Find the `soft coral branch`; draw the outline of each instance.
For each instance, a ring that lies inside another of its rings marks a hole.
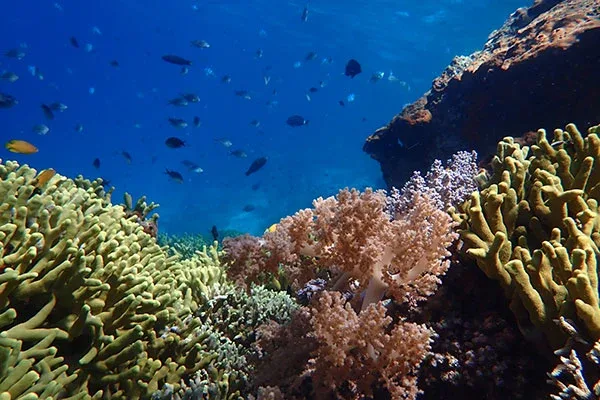
[[[253,280],[256,269],[276,272],[279,265],[283,266],[290,280],[300,287],[309,280],[315,278],[316,264],[356,283],[361,290],[366,290],[362,309],[379,300],[387,293],[395,297],[398,301],[419,300],[433,293],[439,281],[438,277],[448,269],[448,262],[443,260],[448,254],[447,249],[456,237],[452,230],[451,218],[444,212],[439,210],[425,195],[414,196],[412,208],[391,220],[385,211],[386,197],[384,192],[368,189],[363,192],[345,189],[340,191],[336,197],[320,198],[313,202],[314,208],[302,210],[294,215],[281,220],[274,232],[267,232],[262,239],[252,241],[253,247],[238,246],[235,241],[248,239],[233,239],[223,244],[231,264],[230,273],[240,282],[240,275]]]
[[[343,397],[357,399],[372,396],[374,388],[384,386],[394,399],[415,399],[417,394],[416,375],[418,367],[430,348],[430,339],[432,331],[422,325],[401,321],[391,328],[392,318],[386,315],[385,307],[380,303],[371,305],[358,315],[338,292],[323,292],[314,307],[311,321],[318,344],[312,369],[313,389],[317,398],[331,398],[326,394],[338,392],[342,383],[347,384],[352,395]]]

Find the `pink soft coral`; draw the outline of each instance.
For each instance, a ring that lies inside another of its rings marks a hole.
[[[313,388],[316,399],[329,399],[332,392],[340,395],[340,383],[346,383],[348,391],[342,398],[360,399],[373,395],[373,388],[383,386],[387,389],[393,399],[415,399],[418,392],[416,374],[418,367],[430,348],[429,343],[432,332],[423,325],[401,321],[391,328],[392,318],[386,315],[385,307],[380,303],[371,305],[358,315],[338,292],[322,292],[313,310],[312,324],[319,347],[314,354],[315,358],[312,368]]]
[[[239,274],[251,279],[255,277],[254,271],[261,270],[276,273],[279,265],[283,266],[290,280],[298,287],[315,277],[316,264],[337,274],[336,290],[352,280],[361,290],[366,290],[362,308],[380,300],[386,292],[400,301],[419,300],[433,293],[439,281],[438,276],[446,272],[449,264],[443,259],[449,255],[447,248],[456,237],[452,230],[452,222],[447,214],[437,209],[427,197],[416,195],[412,209],[391,221],[385,210],[386,197],[384,192],[368,189],[363,192],[345,189],[340,191],[336,197],[318,198],[313,203],[314,208],[302,210],[292,216],[282,219],[273,232],[267,232],[261,240],[254,240],[252,247],[238,246],[235,239],[223,243],[231,265],[230,274],[241,280]]]

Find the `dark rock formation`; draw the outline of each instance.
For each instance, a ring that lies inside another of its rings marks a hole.
[[[600,122],[600,3],[596,0],[537,0],[532,7],[517,9],[500,29],[492,32],[483,49],[468,56],[456,57],[441,75],[433,81],[432,88],[421,98],[406,107],[386,126],[379,129],[367,139],[363,149],[380,163],[386,183],[390,186],[402,186],[414,170],[426,170],[434,158],[447,159],[454,151],[476,149],[481,157],[493,153],[497,142],[504,136],[519,136],[542,127],[551,130],[573,122],[583,129]]]

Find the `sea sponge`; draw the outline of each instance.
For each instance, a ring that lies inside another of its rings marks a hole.
[[[202,322],[193,316],[201,304],[215,295],[225,279],[216,247],[206,249],[190,260],[178,261],[176,257],[169,257],[132,218],[126,219],[122,206],[111,206],[96,184],[85,189],[70,179],[56,174],[44,187],[36,187],[36,170],[10,161],[0,166],[0,398],[30,399],[55,397],[88,398],[106,396],[116,399],[135,399],[149,396],[166,382],[178,386],[181,378],[211,365],[218,355],[201,329]],[[231,372],[212,367],[218,375]]]
[[[504,138],[498,145],[497,155],[492,160],[493,171],[486,188],[473,194],[460,211],[452,210],[454,219],[462,225],[460,232],[466,252],[475,258],[479,267],[491,278],[499,281],[511,301],[510,305],[525,333],[533,335],[543,333],[552,348],[561,347],[566,337],[555,321],[561,316],[581,320],[587,335],[594,340],[600,339],[600,312],[598,294],[598,274],[596,261],[600,242],[600,220],[598,210],[598,202],[600,195],[600,139],[597,134],[598,128],[591,128],[585,139],[573,124],[568,124],[565,130],[555,129],[553,139],[549,141],[543,128],[537,131],[536,143],[529,147],[520,145],[511,137]]]

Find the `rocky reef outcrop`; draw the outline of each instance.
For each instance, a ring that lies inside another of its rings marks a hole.
[[[436,158],[445,159],[458,150],[475,149],[483,156],[494,153],[498,140],[507,135],[518,137],[542,127],[551,128],[573,122],[585,130],[598,120],[600,107],[600,5],[597,0],[536,0],[532,6],[516,10],[501,28],[491,33],[483,49],[468,56],[457,56],[433,83],[431,89],[415,102],[407,106],[386,125],[368,137],[363,149],[380,163],[385,181],[390,186],[401,186],[414,170],[423,170]]]

